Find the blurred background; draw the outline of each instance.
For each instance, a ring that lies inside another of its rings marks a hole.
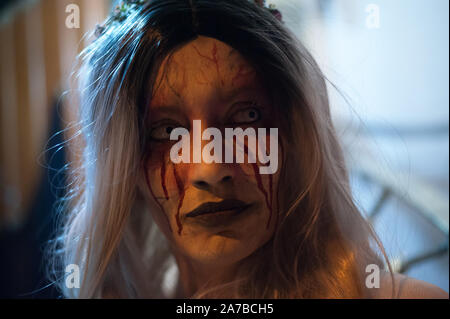
[[[380,236],[397,271],[434,284],[448,292],[449,279],[448,256],[449,182],[449,2],[445,0],[271,0],[280,11],[287,26],[304,42],[318,62],[328,79],[333,117],[346,152],[355,198]],[[77,100],[67,94],[76,56],[91,40],[86,34],[103,21],[110,9],[110,0],[7,0],[0,2],[0,279],[0,298],[54,298],[59,296],[45,279],[43,246],[54,230],[54,208],[65,184],[64,168],[67,162],[75,159],[70,151],[60,145],[72,132],[76,118]]]

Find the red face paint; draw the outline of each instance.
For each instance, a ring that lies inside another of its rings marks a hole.
[[[257,182],[257,185],[259,189],[263,194],[265,198],[266,204],[269,211],[270,212],[268,221],[266,227],[266,229],[268,229],[272,215],[272,202],[271,204],[272,198],[272,177],[271,173],[269,176],[269,180],[270,200],[268,194],[266,190],[263,185],[261,175],[259,171],[259,166],[255,163],[251,163],[252,167],[254,171],[255,178]],[[244,144],[244,151],[248,158],[248,145]]]
[[[167,189],[166,184],[165,178],[166,172],[165,157],[163,152],[162,158],[161,171],[161,184],[166,200],[170,199],[169,198]]]
[[[145,171],[145,175],[147,186],[151,195],[152,196],[154,200],[160,208],[165,217],[169,229],[171,233],[172,231],[169,219],[165,212],[163,207],[159,201],[157,199],[152,189],[149,178],[148,173],[149,168],[148,167],[148,163],[144,165]],[[145,159],[145,162],[148,162],[147,156]]]
[[[265,195],[266,204],[270,212],[269,219],[266,228],[268,228],[270,220],[271,220],[272,210],[271,204],[269,201],[269,197],[263,185],[261,175],[259,171],[259,166],[255,163],[251,163],[254,171],[255,176],[259,190],[263,193],[264,197]]]
[[[181,209],[185,194],[185,190],[182,181],[177,172],[175,165],[173,165],[173,172],[177,186],[179,195],[179,201],[176,216],[176,220],[178,228],[178,234],[181,235],[182,229],[182,225],[180,221],[180,209]]]
[[[198,55],[202,57],[215,64],[218,77],[222,80],[221,81],[222,85],[224,85],[224,81],[220,73],[219,62],[217,56],[217,46],[215,42],[213,45],[213,47],[211,53],[212,54],[212,58],[202,54],[200,52],[196,46],[193,46],[193,47],[196,51]]]

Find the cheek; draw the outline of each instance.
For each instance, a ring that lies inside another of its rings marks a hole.
[[[147,180],[147,186],[153,193],[155,198],[161,201],[162,200],[167,201],[177,194],[177,186],[174,169],[175,170],[173,163],[170,160],[169,155],[172,144],[170,143],[159,143],[153,142],[151,146],[151,150],[145,160],[145,169]]]
[[[146,173],[146,180],[149,193],[153,200],[156,203],[165,219],[171,233],[172,229],[169,218],[172,215],[171,212],[175,211],[175,218],[177,233],[181,236],[182,226],[180,219],[180,212],[185,196],[185,191],[184,178],[182,178],[179,165],[175,165],[169,161],[168,155],[171,147],[157,147],[147,161],[145,173]]]
[[[156,199],[162,199],[169,200],[169,195],[167,187],[167,163],[165,157],[165,153],[162,149],[160,152],[155,152],[151,157],[147,159],[145,169],[147,186],[152,196]]]
[[[168,155],[170,150],[170,146],[159,146],[153,149],[152,154],[147,158],[145,171],[146,183],[149,194],[160,210],[159,219],[166,224],[170,232],[176,231],[180,236],[182,231],[183,226],[180,221],[180,208],[182,207],[185,195],[184,175],[189,169],[189,165],[175,165],[170,162]],[[273,191],[277,188],[280,166],[275,174],[261,174],[260,170],[260,166],[265,165],[257,161],[257,163],[248,163],[248,155],[249,151],[248,147],[244,147],[244,151],[246,155],[245,163],[239,165],[239,170],[246,180],[257,188],[261,196],[263,203],[269,214],[267,220],[266,229],[268,229],[273,219],[273,214],[275,210],[278,214],[279,207],[278,200],[278,191]],[[171,216],[173,211],[176,224],[173,231],[168,217]],[[279,148],[278,154],[281,159],[282,149]]]
[[[146,186],[148,190],[148,194],[159,209],[159,213],[156,217],[161,221],[163,219],[170,232],[172,231],[168,217],[165,209],[163,203],[168,203],[171,196],[171,190],[167,184],[168,174],[167,170],[168,168],[168,164],[166,160],[167,147],[155,147],[151,155],[147,156],[144,161],[145,165],[144,173],[145,173]]]
[[[255,163],[251,163],[254,173],[256,184],[259,190],[264,196],[265,204],[269,212],[269,217],[267,221],[266,228],[268,230],[270,223],[272,219],[274,205],[273,200],[274,200],[273,191],[273,174],[265,175],[260,174],[259,166]],[[263,178],[267,182],[263,184]]]
[[[264,203],[269,213],[269,216],[267,220],[266,229],[269,229],[273,216],[275,210],[279,215],[279,178],[281,169],[280,164],[282,161],[283,148],[282,143],[278,143],[278,139],[274,140],[268,133],[265,140],[266,144],[266,153],[270,154],[271,148],[276,147],[278,151],[276,159],[278,161],[277,170],[274,174],[261,174],[260,166],[265,166],[269,164],[263,164],[259,161],[259,157],[256,148],[252,149],[245,145],[244,146],[245,159],[246,163],[240,165],[242,173],[246,176],[246,178],[256,186],[263,197]],[[256,163],[248,163],[248,154],[255,154]]]

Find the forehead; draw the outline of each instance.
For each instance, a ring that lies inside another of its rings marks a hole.
[[[170,105],[197,106],[217,102],[216,100],[224,101],[244,90],[261,90],[262,86],[253,67],[240,53],[228,45],[216,39],[201,36],[185,45],[166,58],[159,69],[155,88],[150,107],[155,108],[162,105]]]

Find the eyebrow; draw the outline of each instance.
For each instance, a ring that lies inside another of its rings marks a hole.
[[[258,89],[254,83],[250,83],[243,86],[229,90],[222,91],[222,95],[221,99],[224,101],[228,101],[233,99],[242,94],[247,93],[257,93]],[[162,105],[156,104],[152,106],[153,112],[167,114],[179,114],[180,110],[180,107],[176,105]]]
[[[180,111],[180,107],[173,105],[154,105],[153,107],[152,105],[152,109],[151,113],[159,113],[172,115],[175,114],[179,115]]]
[[[256,93],[258,90],[254,83],[249,83],[249,84],[236,88],[230,91],[226,92],[222,95],[223,100],[226,101],[231,100],[242,94],[247,93]]]

